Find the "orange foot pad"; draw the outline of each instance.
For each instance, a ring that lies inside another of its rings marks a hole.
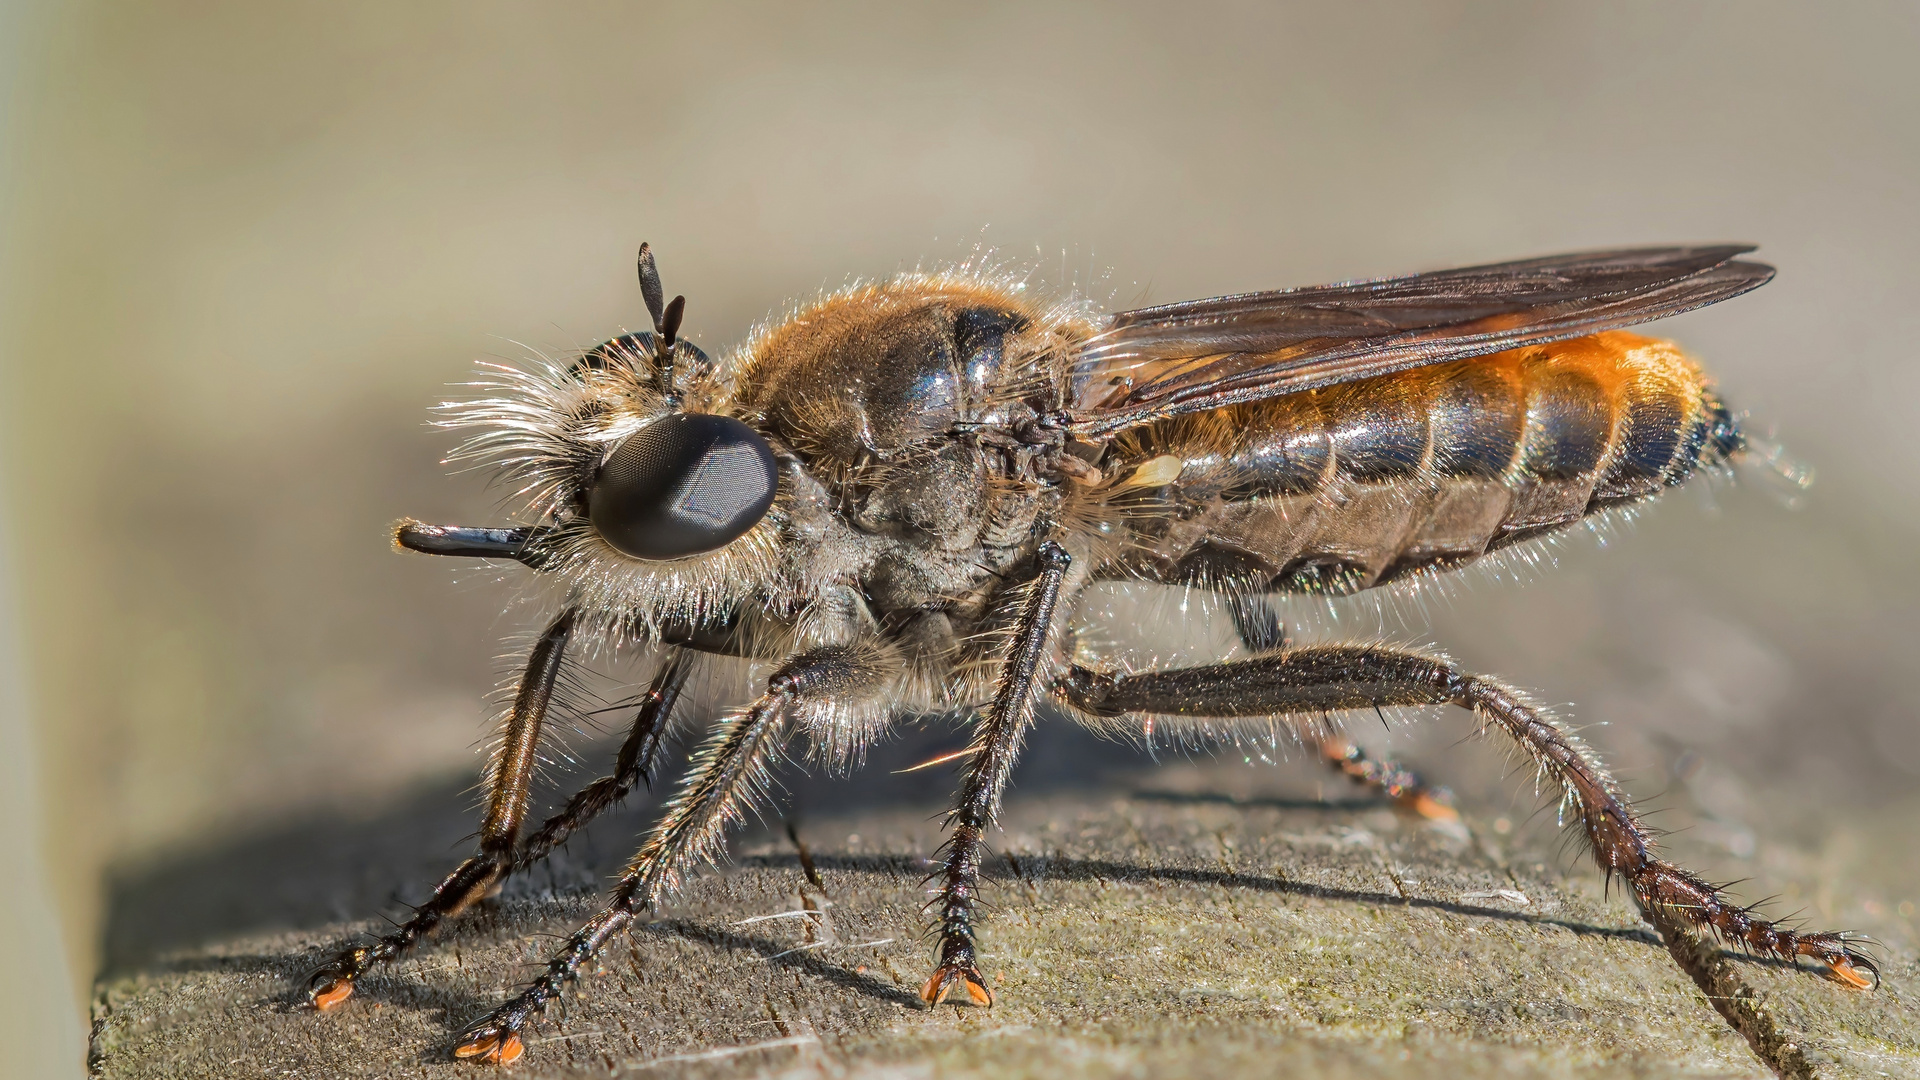
[[[930,1006],[941,1004],[956,984],[963,986],[968,999],[972,1004],[985,1007],[993,1005],[993,997],[978,969],[970,965],[949,965],[938,968],[924,985],[920,993],[921,999]]]
[[[525,1049],[523,1041],[517,1034],[509,1032],[504,1034],[489,1034],[457,1046],[452,1053],[459,1059],[479,1058],[484,1061],[504,1065],[510,1064],[521,1056]]]
[[[1828,963],[1829,971],[1835,979],[1852,988],[1865,991],[1876,990],[1878,983],[1878,975],[1869,967],[1851,960],[1844,959]]]
[[[330,1010],[344,1003],[354,993],[354,985],[351,979],[337,979],[323,986],[314,988],[310,994],[311,1003],[320,1011]]]

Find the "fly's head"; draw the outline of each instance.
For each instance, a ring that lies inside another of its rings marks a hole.
[[[788,463],[759,429],[732,411],[725,374],[701,350],[678,336],[684,297],[664,303],[652,254],[642,246],[639,277],[655,329],[614,338],[578,357],[523,367],[489,366],[479,399],[442,405],[444,426],[476,431],[453,458],[494,468],[532,525],[516,530],[439,530],[442,538],[453,533],[499,532],[518,545],[512,552],[461,550],[446,542],[436,549],[428,527],[404,524],[398,536],[403,547],[449,554],[506,554],[565,581],[571,603],[590,623],[619,636],[658,637],[662,626],[721,626],[748,599],[779,607],[782,533],[792,484],[781,481]]]

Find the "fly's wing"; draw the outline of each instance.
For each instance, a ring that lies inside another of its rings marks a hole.
[[[1654,320],[1737,296],[1769,281],[1775,270],[1764,264],[1735,260],[1750,244],[1599,251],[1372,280],[1197,300],[1119,313],[1081,347],[1074,361],[1070,431],[1091,438],[1167,416],[1196,412]]]

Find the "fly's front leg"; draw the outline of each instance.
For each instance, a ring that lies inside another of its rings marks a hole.
[[[1461,671],[1444,660],[1404,650],[1365,646],[1323,646],[1297,649],[1229,664],[1116,676],[1074,667],[1062,688],[1074,706],[1102,716],[1136,712],[1213,717],[1257,716],[1408,705],[1454,704],[1466,709],[1513,739],[1560,786],[1569,806],[1576,810],[1596,861],[1606,873],[1622,875],[1650,922],[1656,912],[1759,953],[1792,961],[1804,955],[1823,964],[1838,981],[1863,990],[1878,985],[1874,962],[1853,947],[1854,935],[1836,932],[1801,933],[1762,918],[1692,872],[1658,858],[1653,841],[1610,776],[1579,739],[1503,685]]]
[[[656,675],[641,702],[627,737],[617,756],[613,774],[595,780],[573,796],[563,810],[549,819],[522,843],[514,858],[514,870],[523,870],[543,860],[575,831],[606,810],[626,798],[638,782],[647,781],[664,743],[671,715],[682,694],[690,666],[684,652],[674,648]]]
[[[676,889],[693,866],[719,857],[727,829],[741,821],[748,807],[764,793],[775,754],[793,718],[815,711],[830,713],[838,704],[869,699],[896,671],[873,652],[855,647],[831,646],[812,650],[786,661],[769,680],[766,692],[749,707],[727,719],[695,755],[682,786],[615,886],[607,905],[567,940],[542,975],[518,995],[463,1030],[452,1053],[459,1058],[477,1058],[503,1064],[515,1059],[525,1050],[519,1031],[548,1005],[609,938]]]
[[[345,947],[308,978],[307,992],[310,1003],[323,1011],[338,1006],[351,997],[356,979],[374,966],[394,960],[449,918],[454,917],[502,883],[511,871],[514,848],[525,813],[542,727],[576,617],[571,609],[558,617],[544,632],[532,650],[510,710],[502,724],[500,745],[482,779],[488,803],[480,832],[479,851],[448,875],[409,920],[369,945]]]
[[[948,815],[952,830],[938,877],[941,886],[929,907],[939,910],[939,964],[920,992],[927,1004],[938,1005],[957,984],[974,1004],[991,1005],[993,996],[978,968],[973,911],[985,834],[995,820],[1005,786],[1031,719],[1033,683],[1044,655],[1062,580],[1072,561],[1067,552],[1050,540],[1039,548],[1040,575],[1031,587],[991,708],[979,726],[954,810]]]

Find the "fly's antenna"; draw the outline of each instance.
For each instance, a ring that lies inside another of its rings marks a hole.
[[[684,311],[685,297],[677,294],[671,302],[663,303],[664,293],[654,256],[648,243],[642,242],[637,259],[639,280],[645,302],[654,327],[654,360],[656,385],[670,399],[675,398],[673,352]]]

